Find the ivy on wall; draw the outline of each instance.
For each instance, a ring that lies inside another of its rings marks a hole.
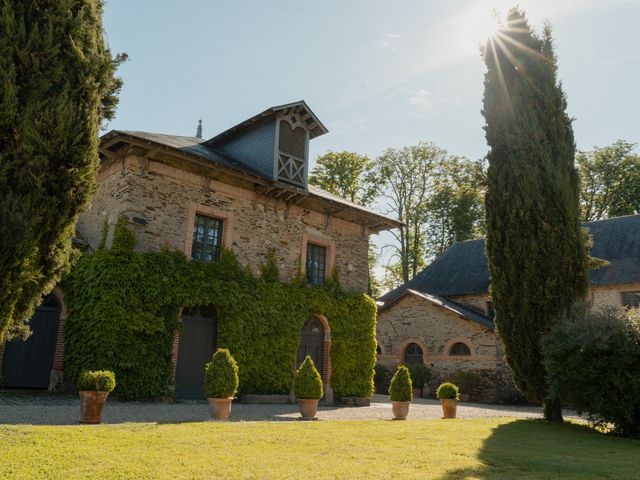
[[[290,283],[279,282],[273,255],[269,256],[258,277],[241,267],[232,252],[224,251],[218,263],[190,262],[181,252],[169,251],[139,253],[134,251],[136,238],[126,227],[126,219],[121,219],[116,227],[111,249],[101,248],[81,259],[63,286],[67,293],[69,313],[65,326],[65,371],[73,381],[82,369],[110,369],[116,373],[117,385],[114,393],[126,399],[172,396],[174,392],[171,355],[174,335],[181,327],[178,317],[180,307],[214,304],[217,310],[218,346],[228,348],[239,364],[240,392],[252,394],[289,393],[292,382],[300,331],[305,320],[315,314],[325,315],[331,327],[332,385],[337,396],[369,396],[373,390],[373,368],[375,361],[375,331],[376,309],[374,301],[364,294],[345,293],[340,287],[334,274],[322,288],[305,286],[299,276]]]

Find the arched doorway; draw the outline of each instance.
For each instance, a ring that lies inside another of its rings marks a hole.
[[[209,362],[216,349],[217,341],[217,314],[214,305],[184,308],[182,315],[183,332],[180,336],[176,369],[176,393],[179,398],[204,398],[204,372],[205,364]]]
[[[62,308],[61,303],[55,295],[49,294],[36,310],[29,322],[32,334],[26,341],[16,339],[5,343],[2,365],[2,374],[5,387],[20,388],[47,389],[49,386]]]
[[[297,352],[296,367],[299,367],[308,354],[313,361],[317,369],[321,374],[326,383],[324,363],[324,353],[325,333],[323,324],[317,317],[311,317],[304,322],[301,332],[300,341]]]

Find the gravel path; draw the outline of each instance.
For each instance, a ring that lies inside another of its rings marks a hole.
[[[77,398],[57,395],[19,394],[0,392],[0,424],[78,425],[79,411],[79,402]],[[124,402],[108,400],[104,410],[103,423],[112,424],[128,422],[157,423],[201,422],[211,420],[208,404],[203,401],[189,401],[172,403],[162,402]],[[374,395],[370,407],[342,407],[321,405],[317,414],[320,420],[359,420],[388,419],[392,418],[391,407],[388,396]],[[296,404],[279,404],[275,405],[259,404],[249,405],[234,402],[231,421],[291,421],[300,416]],[[458,418],[504,417],[531,418],[540,418],[542,413],[540,408],[532,406],[510,406],[466,403],[458,405]],[[442,413],[439,402],[435,400],[419,399],[413,401],[408,419],[441,419]],[[575,412],[565,411],[565,417],[578,419]]]

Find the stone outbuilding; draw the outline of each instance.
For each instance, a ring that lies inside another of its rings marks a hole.
[[[381,297],[377,327],[378,361],[389,366],[422,362],[434,370],[436,378],[434,383],[450,378],[455,371],[476,371],[484,379],[476,396],[476,400],[508,402],[517,399],[519,394],[514,387],[510,370],[504,361],[504,348],[494,329],[493,308],[489,294],[490,276],[485,251],[484,240],[478,239],[454,244],[413,279]],[[605,260],[608,264],[590,272],[589,300],[593,306],[608,305],[635,307],[640,306],[640,214],[584,223],[592,237],[591,256]]]
[[[117,219],[125,218],[138,240],[137,249],[141,252],[166,248],[183,252],[189,259],[207,262],[217,261],[223,247],[233,251],[240,263],[258,273],[258,267],[266,262],[268,254],[273,253],[283,281],[291,280],[301,270],[310,285],[322,285],[335,269],[343,289],[352,292],[366,292],[368,284],[368,242],[371,234],[398,227],[401,223],[308,184],[309,166],[309,141],[328,132],[326,128],[303,100],[270,108],[209,139],[202,138],[200,125],[195,137],[115,130],[104,135],[100,142],[100,166],[97,175],[98,189],[88,210],[80,216],[76,229],[90,250],[96,250],[106,232],[106,246],[110,245]],[[6,386],[26,388],[54,388],[63,378],[64,323],[66,312],[62,292],[57,288],[35,315],[32,338],[25,342],[13,341],[0,348],[0,363]],[[182,311],[183,330],[174,340],[173,358],[178,396],[188,397],[202,395],[202,369],[216,348],[216,306],[204,305]],[[331,384],[331,320],[321,316],[308,319],[301,332],[298,360],[309,354],[315,359],[329,393]]]

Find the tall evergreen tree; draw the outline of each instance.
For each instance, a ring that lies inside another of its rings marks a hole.
[[[588,287],[588,254],[579,214],[579,179],[574,165],[575,147],[571,121],[566,112],[566,99],[557,77],[557,63],[554,53],[550,27],[546,26],[541,37],[532,31],[523,12],[516,8],[509,11],[507,23],[488,42],[482,53],[486,66],[483,114],[486,121],[485,131],[489,148],[488,187],[486,197],[487,253],[491,275],[491,295],[495,307],[497,331],[505,346],[507,361],[513,371],[516,384],[530,399],[543,403],[545,419],[562,421],[561,399],[550,398],[542,362],[541,339],[554,324],[566,316],[576,301],[585,295]]]
[[[0,0],[0,337],[28,336],[27,322],[43,295],[50,291],[69,266],[72,249],[71,243],[77,218],[94,190],[94,178],[98,160],[98,139],[101,120],[113,118],[122,81],[113,75],[124,56],[112,57],[104,38],[102,23],[102,0]]]

